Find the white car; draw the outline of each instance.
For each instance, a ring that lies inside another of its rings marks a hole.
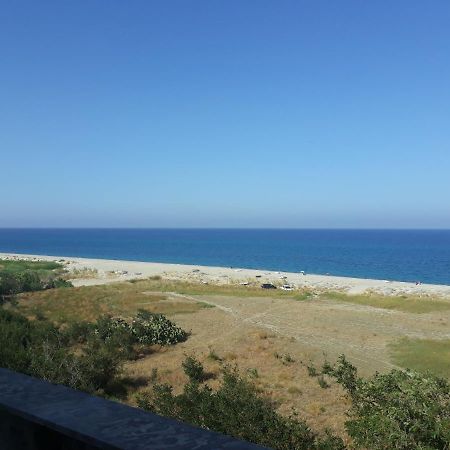
[[[294,289],[294,287],[288,284],[285,284],[281,286],[282,291],[283,290],[290,291]]]

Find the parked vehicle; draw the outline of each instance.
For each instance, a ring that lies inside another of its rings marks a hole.
[[[282,290],[291,291],[295,288],[294,287],[288,284],[285,284],[281,286],[281,288]]]
[[[260,286],[264,289],[276,289],[276,286],[270,283],[264,283]]]

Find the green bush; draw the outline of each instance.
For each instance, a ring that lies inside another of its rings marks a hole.
[[[69,342],[74,345],[77,344],[82,344],[86,343],[90,336],[94,335],[95,329],[95,325],[89,322],[85,321],[76,321],[68,324],[63,328],[62,333]]]
[[[324,375],[320,375],[317,379],[318,383],[321,388],[326,389],[330,387],[330,386],[327,382],[323,376]]]
[[[126,321],[120,318],[113,318],[109,316],[105,316],[97,320],[94,326],[94,331],[95,335],[105,342],[113,339],[117,342],[121,342],[128,347],[134,344],[145,345],[172,345],[187,339],[187,333],[161,314],[155,314],[140,310],[130,324]]]
[[[34,343],[30,350],[29,355],[30,363],[25,373],[57,384],[63,384],[76,389],[80,389],[89,392],[94,392],[94,390],[89,388],[85,372],[84,374],[80,358],[68,351],[67,347],[48,338],[43,341]]]
[[[168,319],[163,314],[154,314],[144,310],[140,310],[137,314],[131,325],[131,330],[138,343],[152,345],[156,344],[163,345],[172,345],[186,340],[188,335],[187,333]]]
[[[26,270],[31,270],[41,272],[49,272],[54,271],[58,269],[63,269],[63,265],[59,263],[51,261],[40,261],[18,260],[10,260],[0,259],[0,266],[3,272],[22,272]]]
[[[195,382],[202,382],[206,377],[206,375],[202,364],[198,360],[191,356],[189,356],[183,361],[182,366],[184,371],[191,381]]]
[[[100,389],[107,391],[109,387],[116,382],[126,356],[114,340],[107,344],[92,335],[81,352],[76,353],[72,350],[69,336],[55,327],[47,321],[30,321],[19,314],[9,311],[0,308],[0,366],[53,382],[90,392],[94,392]]]
[[[128,358],[128,352],[117,346],[113,340],[106,344],[100,340],[94,338],[89,341],[87,346],[84,350],[83,354],[80,358],[81,368],[83,376],[82,381],[84,384],[81,389],[92,392],[100,390],[108,391],[110,387],[114,385],[122,373],[124,360]]]
[[[437,449],[450,449],[450,387],[447,381],[430,374],[421,374],[407,370],[393,370],[386,374],[375,374],[370,380],[358,377],[356,369],[342,355],[335,366],[326,365],[325,372],[334,377],[348,392],[352,401],[350,419],[346,423],[347,430],[357,446],[377,450],[391,449],[414,450]]]
[[[19,315],[0,309],[0,366],[21,372],[28,373],[28,369],[31,361],[31,355],[29,349],[30,345],[33,340],[33,334],[36,334],[36,329],[32,327],[27,319]]]
[[[45,287],[45,285],[36,272],[32,271],[24,271],[16,275],[18,278],[20,285],[20,292],[27,292],[43,290]]]
[[[22,292],[28,292],[39,291],[47,289],[66,287],[72,287],[73,284],[60,278],[55,278],[53,274],[49,274],[45,271],[44,274],[34,270],[13,271],[3,270],[0,273],[0,296],[3,300],[8,297],[10,297]]]
[[[152,391],[138,396],[138,405],[145,409],[192,424],[276,449],[289,450],[303,449],[307,450],[316,449],[331,450],[344,449],[341,439],[328,435],[321,439],[312,432],[306,424],[294,416],[285,417],[278,414],[273,403],[268,399],[260,395],[255,387],[247,380],[241,377],[235,369],[223,368],[223,380],[219,388],[215,391],[206,385],[199,383],[196,376],[192,376],[181,394],[175,395],[171,386],[164,384],[154,386]],[[186,373],[191,365],[185,363],[184,366]]]
[[[91,340],[94,344],[97,340],[103,343],[105,347],[114,348],[124,359],[131,359],[135,358],[137,353],[135,348],[136,340],[131,331],[131,329],[127,322],[119,318],[112,318],[108,316],[105,316],[97,320],[97,321],[94,325],[94,336],[88,338],[88,344]]]
[[[6,272],[0,272],[0,296],[3,300],[6,297],[14,295],[20,292],[22,286],[20,278],[17,274]]]
[[[53,278],[55,279],[50,279],[45,285],[45,289],[62,288],[74,287],[73,286],[73,284],[69,281],[65,280],[61,278]]]
[[[113,318],[109,316],[103,316],[97,320],[97,321],[94,325],[94,333],[102,340],[106,342],[112,339],[117,335],[125,335],[130,336],[132,335],[130,327],[126,321],[120,318]]]
[[[0,366],[41,378],[56,383],[62,384],[89,392],[103,391],[108,392],[111,386],[116,385],[122,372],[123,362],[135,356],[135,344],[142,345],[142,342],[161,343],[175,343],[177,336],[186,336],[184,332],[163,316],[158,316],[156,322],[150,321],[151,317],[138,317],[134,320],[143,325],[138,334],[125,320],[104,316],[93,324],[85,322],[75,322],[60,330],[42,316],[40,320],[31,321],[17,313],[0,308]],[[156,327],[151,325],[156,323]]]
[[[27,270],[22,272],[12,272],[4,271],[0,272],[0,296],[5,297],[14,295],[22,292],[37,291],[45,289],[45,285],[36,272]]]

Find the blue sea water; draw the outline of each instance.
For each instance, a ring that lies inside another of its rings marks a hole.
[[[309,273],[430,283],[450,285],[450,230],[303,230],[233,229],[0,229],[0,252],[7,252],[160,262],[250,268],[286,271],[297,271],[304,270]]]

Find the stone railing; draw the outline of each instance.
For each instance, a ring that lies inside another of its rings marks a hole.
[[[241,441],[234,438],[205,430],[118,403],[89,395],[60,385],[56,385],[5,369],[0,369],[0,450],[92,450],[96,449],[115,450],[121,449],[132,450],[210,449],[257,450],[263,447]]]

